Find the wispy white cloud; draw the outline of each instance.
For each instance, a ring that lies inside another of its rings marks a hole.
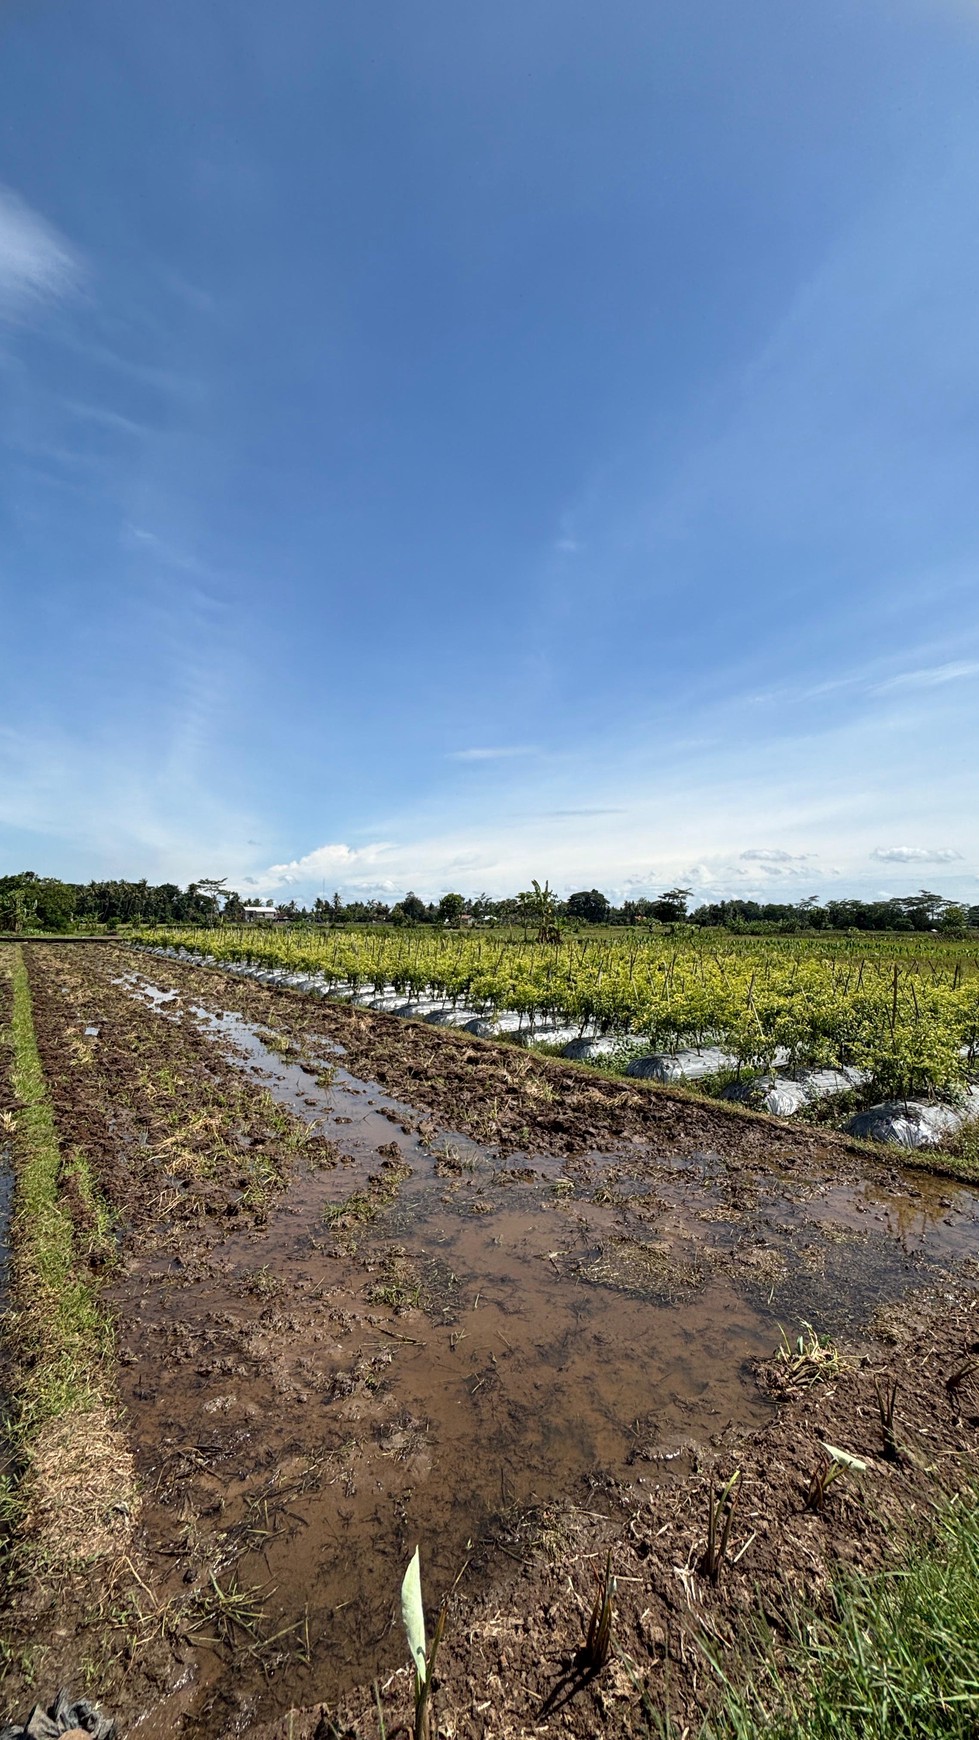
[[[936,848],[905,846],[899,846],[883,848],[879,847],[872,851],[871,856],[874,860],[898,863],[925,863],[944,864],[961,861],[963,854],[952,848]]]
[[[979,660],[957,660],[934,666],[900,673],[885,680],[871,685],[870,693],[880,694],[903,690],[928,689],[963,680],[979,675]]]
[[[24,318],[35,305],[69,294],[80,282],[83,272],[80,255],[57,230],[23,201],[13,190],[0,186],[0,316],[9,319]]]
[[[211,789],[187,756],[175,760],[166,739],[127,741],[110,727],[82,738],[69,729],[25,730],[0,726],[0,834],[5,860],[75,880],[100,875],[141,877],[184,883],[207,874],[226,874],[230,865],[240,866],[256,817],[238,812],[218,791]],[[30,859],[20,842],[30,838]],[[36,840],[45,842],[39,859]]]
[[[793,853],[779,849],[760,849],[754,848],[743,851],[740,855],[742,860],[771,865],[785,865],[795,862],[803,862],[813,857],[813,853]]]
[[[95,424],[111,431],[144,438],[149,432],[148,426],[138,422],[107,407],[70,400],[63,400],[64,410],[73,418],[79,421]]]
[[[531,746],[502,746],[498,747],[475,747],[449,752],[449,759],[461,761],[476,762],[499,760],[532,755],[536,752]]]

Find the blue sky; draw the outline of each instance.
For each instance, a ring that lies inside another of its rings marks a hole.
[[[108,0],[45,0],[5,9],[0,24],[0,528],[4,638],[0,703],[0,862],[79,879],[116,873],[182,881],[213,874],[261,894],[507,892],[545,876],[562,891],[595,884],[618,896],[685,882],[701,897],[896,892],[926,886],[979,901],[976,760],[979,684],[979,7],[971,0],[662,4],[636,0],[384,0],[193,0],[155,8]]]

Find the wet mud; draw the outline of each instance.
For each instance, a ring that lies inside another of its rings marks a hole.
[[[772,1349],[806,1322],[853,1343],[897,1321],[908,1348],[924,1332],[904,1301],[947,1300],[936,1370],[968,1331],[961,1271],[979,1250],[977,1193],[920,1171],[906,1174],[810,1131],[784,1131],[639,1085],[606,1082],[518,1052],[106,946],[73,961],[37,944],[27,949],[41,1051],[64,1142],[81,1144],[117,1216],[119,1256],[104,1289],[116,1317],[120,1392],[144,1487],[143,1542],[158,1610],[172,1619],[172,1659],[153,1687],[130,1680],[142,1732],[236,1733],[302,1708],[297,1736],[346,1702],[356,1731],[376,1733],[376,1716],[358,1691],[376,1678],[392,1701],[406,1696],[396,1594],[405,1562],[420,1541],[431,1601],[453,1586],[468,1615],[446,1648],[445,1689],[463,1734],[535,1725],[590,1586],[580,1574],[614,1541],[622,1563],[622,1624],[644,1680],[678,1647],[677,1696],[697,1704],[681,1640],[690,1576],[663,1554],[693,1551],[707,1470],[726,1458],[770,1472],[771,1499],[727,1593],[736,1609],[777,1548],[777,1506],[798,1506],[798,1473],[780,1440],[791,1418],[802,1465],[812,1456],[811,1395],[786,1389]],[[613,1683],[547,1711],[545,1731],[586,1732],[633,1709],[620,1678]],[[820,1430],[850,1432],[867,1398],[854,1375],[819,1390]],[[947,1430],[973,1442],[961,1410]],[[866,1530],[870,1559],[884,1534]]]

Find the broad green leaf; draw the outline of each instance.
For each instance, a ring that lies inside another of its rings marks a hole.
[[[402,1582],[401,1595],[402,1618],[412,1658],[419,1684],[424,1684],[427,1676],[427,1650],[420,1576],[420,1560],[419,1549],[417,1545]]]

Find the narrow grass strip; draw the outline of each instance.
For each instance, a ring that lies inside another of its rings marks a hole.
[[[69,1198],[62,1187],[69,1178],[87,1203],[98,1206],[98,1196],[83,1155],[63,1160],[35,1036],[29,982],[22,949],[17,946],[12,956],[12,1084],[18,1100],[14,1144],[15,1170],[11,1238],[12,1299],[5,1326],[10,1373],[7,1428],[18,1476],[3,1495],[4,1522],[14,1537],[21,1571],[29,1561],[52,1570],[98,1559],[117,1546],[134,1513],[132,1462],[115,1419],[110,1366],[113,1342],[109,1318],[100,1307],[87,1266],[78,1251]]]
[[[34,1031],[29,984],[22,949],[16,948],[13,966],[13,1087],[19,1101],[16,1131],[16,1174],[11,1230],[15,1303],[13,1325],[17,1362],[21,1372],[18,1397],[21,1429],[39,1426],[43,1421],[93,1405],[100,1391],[99,1368],[110,1345],[107,1327],[97,1307],[88,1277],[77,1266],[72,1219],[67,1201],[58,1193],[63,1164]]]
[[[938,1513],[927,1538],[914,1543],[894,1565],[864,1578],[851,1572],[837,1582],[829,1615],[796,1614],[789,1649],[779,1648],[770,1635],[760,1639],[747,1689],[729,1687],[726,1702],[701,1730],[701,1740],[849,1740],[973,1740],[979,1731],[979,1497],[950,1500]]]

